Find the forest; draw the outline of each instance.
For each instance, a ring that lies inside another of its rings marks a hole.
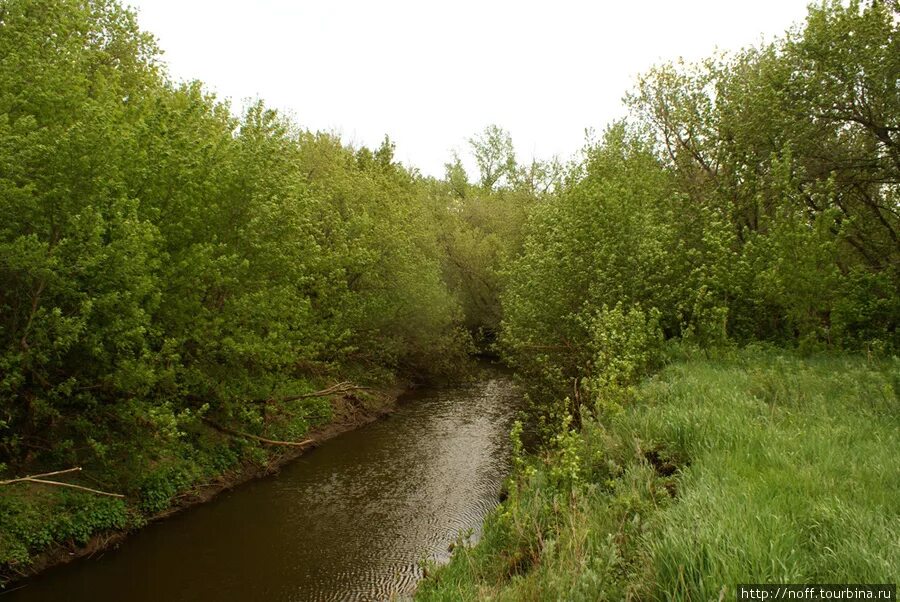
[[[153,38],[118,0],[0,0],[0,581],[26,575],[49,550],[84,545],[99,533],[132,530],[181,503],[199,483],[270,461],[283,450],[264,441],[297,442],[335,418],[328,385],[353,382],[363,403],[379,403],[367,389],[463,377],[473,354],[489,354],[511,367],[527,393],[528,410],[513,431],[514,467],[503,503],[490,515],[480,544],[458,547],[449,565],[431,570],[416,595],[424,599],[719,600],[739,582],[889,583],[900,573],[900,332],[900,5],[878,0],[811,5],[806,21],[773,42],[691,63],[676,60],[649,69],[626,94],[627,113],[568,160],[518,161],[510,134],[497,124],[470,135],[469,151],[479,173],[467,173],[460,156],[449,157],[444,178],[429,177],[396,159],[390,138],[377,148],[353,147],[334,134],[311,131],[258,100],[239,110],[195,81],[174,81]],[[83,469],[67,481],[92,491],[10,481],[70,468]]]

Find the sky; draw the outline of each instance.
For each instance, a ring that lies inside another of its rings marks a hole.
[[[692,60],[772,39],[805,18],[807,0],[646,0],[639,2],[554,0],[545,2],[492,0],[330,0],[318,2],[274,0],[124,0],[137,10],[140,26],[156,35],[171,75],[177,80],[198,79],[239,110],[248,99],[262,98],[268,105],[289,113],[302,127],[339,133],[348,144],[378,146],[387,134],[396,145],[396,158],[428,175],[441,176],[453,150],[467,154],[467,139],[493,123],[511,132],[520,162],[557,156],[564,160],[584,146],[586,128],[601,132],[607,124],[625,114],[621,99],[640,75],[653,65],[681,57]]]

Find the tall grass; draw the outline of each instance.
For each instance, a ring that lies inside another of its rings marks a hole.
[[[438,568],[419,588],[421,600],[493,599],[502,600],[733,600],[735,584],[751,582],[810,583],[895,582],[900,572],[900,361],[844,356],[798,357],[782,351],[744,350],[725,359],[678,361],[639,387],[634,403],[602,424],[592,421],[531,462],[523,461],[511,481],[509,499],[490,517],[479,545],[459,548],[449,566]],[[560,464],[575,457],[578,465],[561,473]]]

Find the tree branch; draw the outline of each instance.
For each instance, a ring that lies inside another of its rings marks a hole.
[[[369,388],[352,384],[348,381],[344,381],[322,390],[308,393],[278,398],[274,398],[258,400],[253,400],[252,403],[282,403],[315,397],[320,397],[342,393],[357,390],[366,390]]]
[[[74,467],[74,468],[33,475],[2,481],[0,481],[0,486],[26,482],[70,488],[100,495],[122,499],[124,495],[99,490],[73,484],[50,480],[46,480],[41,477],[45,477],[82,471],[82,467]]]
[[[201,419],[207,424],[215,429],[227,434],[234,436],[258,441],[265,444],[272,445],[296,447],[305,447],[316,442],[312,439],[309,439],[297,442],[275,440],[269,439],[227,427],[205,417]]]

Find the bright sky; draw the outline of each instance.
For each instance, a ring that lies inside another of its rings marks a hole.
[[[335,131],[350,143],[377,146],[387,133],[397,145],[397,158],[429,175],[441,176],[453,149],[467,152],[466,139],[494,122],[512,133],[520,161],[559,155],[563,160],[583,146],[585,127],[600,131],[612,120],[624,114],[621,99],[639,74],[658,62],[677,58],[700,59],[719,49],[736,49],[778,35],[805,17],[807,0],[646,0],[633,2],[492,0],[321,0],[316,2],[276,0],[124,0],[138,9],[141,26],[156,35],[175,79],[201,79],[209,89],[241,106],[245,99],[260,97],[269,105],[290,112],[301,125],[309,129]]]

